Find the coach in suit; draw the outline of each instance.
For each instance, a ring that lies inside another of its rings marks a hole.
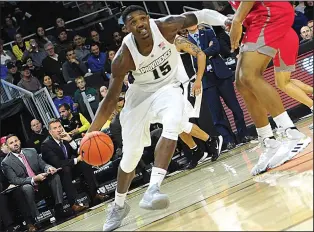
[[[76,188],[72,182],[72,178],[73,174],[82,174],[89,188],[88,191],[92,201],[95,205],[97,202],[105,200],[105,196],[97,194],[97,188],[93,171],[91,166],[82,161],[81,155],[77,157],[77,151],[78,147],[69,134],[65,132],[64,128],[63,128],[59,119],[53,119],[48,123],[48,128],[50,136],[42,143],[42,156],[45,161],[49,164],[54,166],[57,168],[63,168],[60,172],[61,180],[64,190],[65,191],[70,205],[75,208],[76,206],[76,199],[78,194]]]
[[[207,57],[207,68],[204,74],[203,83],[204,94],[207,99],[209,105],[213,120],[218,132],[224,137],[225,148],[230,149],[234,148],[235,146],[234,136],[220,100],[221,96],[224,101],[233,114],[240,142],[248,142],[250,139],[244,119],[243,112],[237,100],[233,84],[233,72],[228,68],[219,54],[220,50],[219,43],[212,29],[198,30],[197,26],[188,28],[189,32],[188,37],[189,41],[200,47]],[[197,62],[194,57],[194,65],[197,70]]]
[[[31,148],[21,149],[21,143],[17,136],[13,135],[9,135],[6,139],[6,143],[11,151],[1,163],[3,171],[10,184],[19,185],[25,196],[32,216],[34,218],[39,215],[35,200],[35,191],[41,191],[44,186],[48,183],[54,197],[56,208],[56,213],[61,216],[63,212],[63,193],[62,186],[59,175],[56,173],[57,169],[52,166],[45,163],[40,157],[37,153],[35,149]]]

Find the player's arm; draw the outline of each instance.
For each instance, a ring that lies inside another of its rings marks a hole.
[[[127,72],[131,70],[134,65],[131,55],[129,51],[126,46],[127,45],[122,45],[118,51],[111,65],[112,73],[109,86],[107,95],[101,102],[99,106],[94,119],[88,131],[89,132],[95,131],[99,131],[102,127],[107,121],[112,113],[115,109],[122,87],[124,78]]]
[[[240,5],[235,13],[233,17],[233,23],[236,22],[242,24],[242,23],[247,16],[249,12],[250,12],[253,7],[255,3],[254,1],[250,2],[241,2]]]
[[[239,42],[241,38],[242,34],[242,23],[249,13],[253,7],[255,3],[254,1],[252,2],[241,2],[239,7],[236,12],[232,21],[231,30],[230,28],[230,33],[231,51],[232,52],[239,47]]]
[[[166,29],[166,28],[170,31],[176,31],[200,24],[206,24],[214,26],[226,26],[230,25],[230,21],[227,17],[216,11],[208,9],[204,9],[202,10],[190,12],[187,12],[180,15],[173,15],[165,17],[157,20],[159,21],[163,24],[162,27]]]
[[[177,36],[174,43],[175,44],[178,51],[183,51],[195,57],[196,57],[198,67],[196,77],[196,81],[200,81],[201,82],[206,66],[206,56],[202,50],[198,47],[192,43],[187,39],[181,36]]]

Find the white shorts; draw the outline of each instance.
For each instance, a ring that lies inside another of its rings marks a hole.
[[[199,118],[201,106],[202,98],[202,90],[201,92],[198,96],[194,97],[192,94],[192,87],[195,80],[195,79],[191,81],[183,84],[184,90],[184,105],[185,103],[184,110],[184,114],[182,124],[182,129],[184,132],[189,134],[191,132],[193,124],[189,122],[190,117],[191,118]]]
[[[152,93],[142,91],[137,85],[130,85],[125,97],[126,100],[125,105],[120,115],[120,120],[122,128],[123,150],[124,155],[126,154],[143,152],[144,147],[151,145],[150,126],[153,123],[159,123],[163,124],[163,130],[162,137],[174,140],[177,140],[179,135],[182,131],[181,125],[184,107],[184,97],[182,93],[182,88],[180,87],[180,83],[175,83],[163,87],[156,92]]]

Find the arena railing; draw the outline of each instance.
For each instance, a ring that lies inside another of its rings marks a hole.
[[[107,4],[106,2],[106,7],[103,8],[94,12],[90,13],[74,19],[70,20],[66,22],[65,21],[65,25],[69,24],[70,23],[78,21],[93,15],[101,12],[108,11],[111,16],[112,12],[112,11]],[[27,39],[32,37],[36,35],[36,33],[35,33],[28,35],[22,38],[24,39]],[[11,41],[11,42],[6,43],[3,45],[4,47],[10,45],[12,47],[13,45],[11,44],[15,43],[15,41]],[[46,32],[51,30],[55,28],[54,26],[50,27],[45,29]]]
[[[1,94],[1,103],[5,103],[17,98],[21,98],[24,102],[27,108],[33,117],[42,121],[47,128],[48,123],[51,118],[59,118],[59,114],[54,103],[53,102],[47,89],[43,88],[34,93],[26,90],[18,86],[8,82],[4,80],[1,80],[0,90]]]

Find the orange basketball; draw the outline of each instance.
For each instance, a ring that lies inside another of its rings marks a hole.
[[[105,164],[110,160],[113,155],[114,151],[114,146],[112,141],[110,137],[106,134],[102,132],[98,131],[94,131],[85,135],[81,141],[80,146],[80,154],[85,162],[93,166],[99,166]]]

